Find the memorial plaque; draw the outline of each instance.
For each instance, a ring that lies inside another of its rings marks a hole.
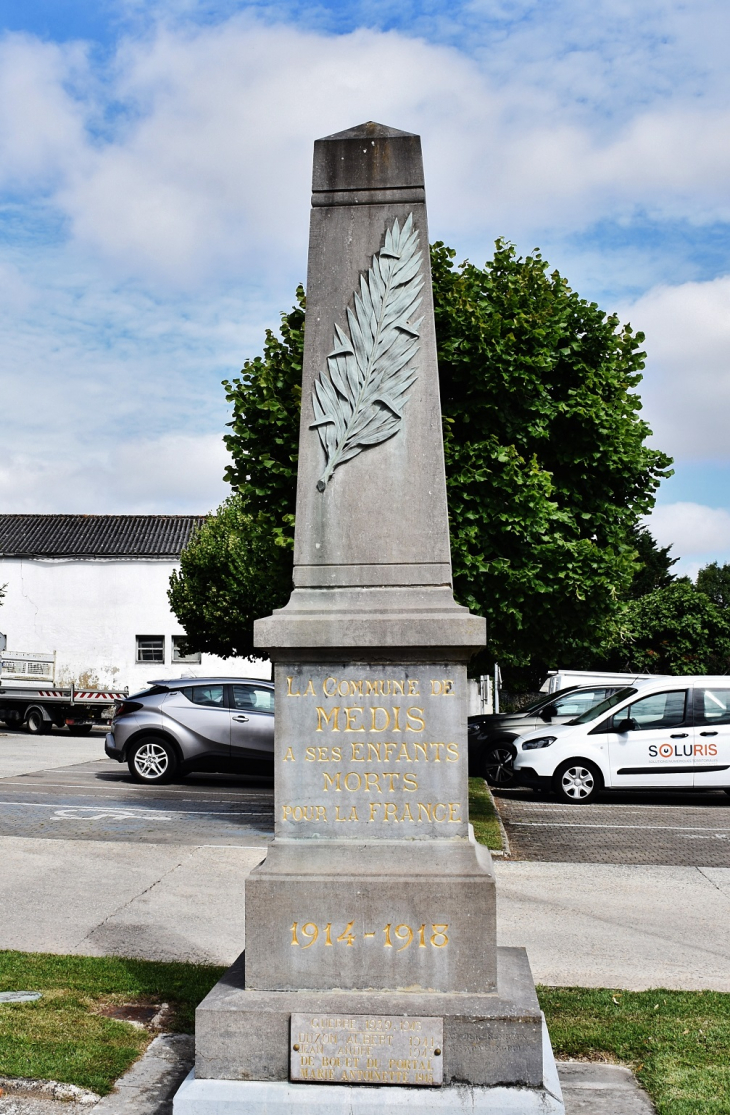
[[[275,791],[277,836],[341,840],[422,840],[466,838],[468,821],[466,794],[466,670],[453,662],[403,667],[363,663],[297,664],[277,666],[277,734],[287,742],[277,759]]]
[[[440,1086],[443,1081],[443,1019],[434,1017],[380,1016],[346,1016],[291,1014],[291,1080],[320,1083],[411,1085],[418,1086]]]

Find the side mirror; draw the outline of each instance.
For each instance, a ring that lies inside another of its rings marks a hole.
[[[624,734],[630,731],[635,730],[636,726],[636,722],[632,718],[628,717],[621,720],[614,725],[614,731],[620,734]]]
[[[553,716],[558,716],[557,707],[553,704],[549,704],[542,709],[539,714],[540,718],[545,722],[549,722]]]

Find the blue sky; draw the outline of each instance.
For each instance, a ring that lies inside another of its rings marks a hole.
[[[479,263],[489,256],[495,236],[507,236],[523,253],[538,245],[578,291],[645,331],[649,356],[642,395],[656,443],[676,458],[676,474],[662,489],[651,527],[691,573],[708,559],[730,560],[730,70],[726,62],[730,9],[718,0],[513,0],[322,2],[0,0],[0,384],[5,405],[0,480],[3,506],[10,511],[205,511],[224,497],[221,433],[228,415],[220,382],[256,352],[305,273],[311,146],[314,138],[371,118],[423,135],[432,234]]]

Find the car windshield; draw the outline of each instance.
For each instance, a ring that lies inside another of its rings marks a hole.
[[[567,693],[573,692],[578,687],[571,686],[555,692],[546,696],[542,695],[538,700],[522,707],[519,711],[520,714],[527,714],[538,711],[547,704],[551,704]]]
[[[619,690],[606,699],[584,713],[569,722],[570,725],[581,725],[592,721],[598,718],[624,700],[638,692],[635,688],[627,687]]]

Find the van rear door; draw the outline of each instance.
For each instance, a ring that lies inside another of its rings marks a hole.
[[[695,738],[694,755],[694,785],[699,788],[730,787],[730,683],[728,687],[710,686],[697,686],[694,691]]]

